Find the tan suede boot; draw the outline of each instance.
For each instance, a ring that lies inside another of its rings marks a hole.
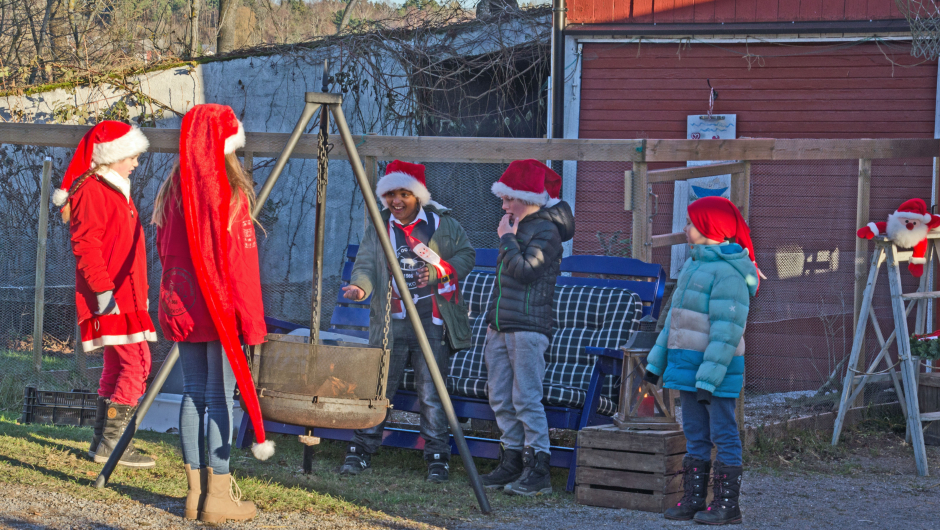
[[[252,519],[256,514],[256,509],[253,502],[241,500],[241,492],[231,474],[217,475],[213,469],[207,467],[207,493],[203,509],[199,514],[199,521],[218,524],[228,521],[242,521]]]
[[[188,484],[188,491],[185,504],[184,515],[185,519],[197,519],[204,506],[207,490],[207,482],[208,474],[205,468],[197,470],[192,470],[190,464],[185,464],[184,467],[186,473]]]

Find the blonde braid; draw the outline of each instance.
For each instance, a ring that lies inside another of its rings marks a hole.
[[[70,220],[70,216],[71,210],[69,200],[75,191],[83,184],[85,180],[97,171],[98,167],[90,169],[74,180],[69,190],[69,193],[64,206],[61,210],[61,215],[63,223],[68,223]]]

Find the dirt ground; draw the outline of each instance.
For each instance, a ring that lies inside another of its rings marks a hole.
[[[761,440],[746,452],[746,472],[742,490],[744,525],[737,528],[757,529],[788,528],[940,529],[940,477],[917,477],[911,448],[903,439],[903,426],[896,417],[871,421],[847,433],[841,446],[832,449],[825,433],[791,433],[782,439]],[[512,530],[534,528],[568,529],[601,528],[671,528],[696,525],[664,521],[659,514],[576,505],[571,494],[560,493],[532,500],[529,506],[457,520],[436,518],[431,514],[416,521],[390,515],[388,519],[367,520],[339,515],[263,512],[249,523],[224,525],[228,528],[314,528],[367,529],[380,528],[428,528]],[[169,498],[148,505],[133,501],[110,503],[76,498],[57,492],[11,484],[0,484],[0,528],[43,529],[193,528],[201,525],[181,519],[182,499]],[[930,470],[940,476],[940,447],[927,447]]]

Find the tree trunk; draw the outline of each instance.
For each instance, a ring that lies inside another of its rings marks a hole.
[[[199,34],[199,26],[200,0],[190,0],[190,12],[189,16],[190,22],[189,47],[188,52],[189,58],[193,58],[197,56],[200,49]]]
[[[345,8],[343,13],[342,18],[337,28],[337,34],[341,33],[343,29],[348,23],[353,9],[357,4],[359,0],[349,0]]]
[[[217,39],[217,53],[221,54],[233,51],[235,47],[235,37],[236,19],[240,5],[240,0],[219,0],[219,19]]]

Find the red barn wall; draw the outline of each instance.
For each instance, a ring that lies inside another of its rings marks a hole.
[[[676,23],[741,23],[764,22],[885,20],[904,18],[893,0],[666,0],[566,0],[568,24],[641,23],[671,24]]]
[[[659,139],[686,138],[686,115],[703,113],[708,109],[708,79],[718,92],[714,112],[737,114],[737,137],[806,138],[933,138],[938,62],[918,63],[904,46],[867,43],[852,46],[700,44],[681,49],[674,44],[583,43],[579,138]],[[833,161],[753,163],[750,222],[760,267],[769,276],[752,308],[747,334],[749,387],[779,390],[815,389],[831,370],[831,359],[841,360],[846,333],[833,327],[851,328],[858,161]],[[632,214],[623,207],[623,172],[630,164],[579,163],[576,202],[577,226],[574,247],[576,253],[604,253],[599,242],[618,232],[629,237]],[[882,220],[908,197],[930,198],[932,159],[875,160],[873,163],[871,219]],[[654,235],[672,232],[672,184],[656,184],[660,213],[654,217]],[[781,254],[803,253],[805,261],[796,273]],[[657,249],[653,260],[669,266],[669,249]],[[651,170],[678,164],[651,164]],[[888,311],[881,322],[891,322]]]

